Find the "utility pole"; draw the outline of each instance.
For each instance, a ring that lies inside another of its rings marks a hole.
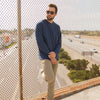
[[[23,90],[22,77],[22,45],[21,34],[22,36],[21,31],[21,0],[17,0],[17,14],[18,18],[17,16],[18,29],[18,47],[19,51],[18,49],[19,53],[19,84],[20,86],[19,85],[20,89],[20,100],[23,100]]]

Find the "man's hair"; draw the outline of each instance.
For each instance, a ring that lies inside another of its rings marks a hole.
[[[57,13],[58,9],[56,5],[54,4],[49,4],[48,7],[54,7],[55,9],[55,13]]]

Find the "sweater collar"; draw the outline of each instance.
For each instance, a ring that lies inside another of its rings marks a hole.
[[[45,18],[44,21],[49,24],[53,24],[55,22],[53,21],[52,23],[48,22]]]

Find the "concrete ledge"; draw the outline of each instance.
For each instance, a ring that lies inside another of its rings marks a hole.
[[[81,91],[88,88],[95,86],[100,84],[100,77],[96,77],[98,78],[95,78],[84,81],[76,83],[73,83],[73,85],[66,87],[64,87],[60,89],[55,90],[55,94],[54,95],[55,99],[57,99],[61,98],[65,96],[68,96]],[[37,96],[31,99],[27,99],[30,100],[42,100],[42,97],[46,97],[47,99],[47,93],[43,93],[43,94]],[[45,98],[44,100],[46,100]],[[25,100],[26,100],[26,99],[25,98]]]

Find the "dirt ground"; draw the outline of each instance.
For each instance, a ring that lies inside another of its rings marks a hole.
[[[80,36],[83,38],[95,39],[96,39],[100,40],[100,36]]]

